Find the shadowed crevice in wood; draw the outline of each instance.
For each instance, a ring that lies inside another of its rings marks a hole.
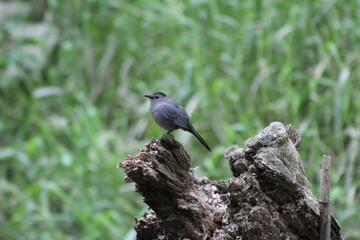
[[[136,219],[135,228],[138,239],[223,239],[319,239],[319,203],[312,193],[297,150],[300,144],[301,139],[296,130],[289,125],[286,129],[282,123],[274,122],[253,138],[247,140],[242,148],[235,146],[230,147],[225,153],[225,157],[229,162],[234,177],[226,181],[213,181],[203,177],[196,176],[191,168],[191,160],[189,155],[179,143],[170,135],[165,135],[158,140],[154,139],[135,157],[129,157],[118,165],[125,169],[128,178],[135,182],[137,191],[144,197],[144,201],[154,211],[145,214],[141,220]],[[332,218],[332,239],[343,239],[339,224]]]

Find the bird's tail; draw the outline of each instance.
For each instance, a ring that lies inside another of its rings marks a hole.
[[[188,132],[190,132],[196,137],[205,148],[209,151],[211,151],[210,147],[208,145],[205,141],[200,135],[194,128],[190,123],[190,130],[192,130]]]

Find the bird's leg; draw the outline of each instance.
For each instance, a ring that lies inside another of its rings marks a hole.
[[[166,134],[166,135],[170,135],[173,136],[171,134],[172,130],[168,130]]]

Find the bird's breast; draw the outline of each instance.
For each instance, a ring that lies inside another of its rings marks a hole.
[[[153,118],[157,124],[158,125],[163,128],[167,130],[173,131],[174,130],[178,129],[179,127],[174,124],[172,120],[166,117],[161,111],[161,109],[157,108],[155,108],[151,111]]]

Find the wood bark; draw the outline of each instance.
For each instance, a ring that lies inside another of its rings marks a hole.
[[[331,161],[331,157],[326,155],[323,156],[321,180],[320,209],[320,240],[330,240],[331,222],[331,216],[330,195],[330,181]]]
[[[140,153],[134,157],[128,156],[125,161],[119,163],[119,167],[124,168],[127,175],[127,180],[135,182],[136,190],[142,195],[145,203],[153,210],[144,214],[142,219],[136,219],[135,228],[138,240],[163,239],[176,239],[213,240],[224,239],[233,240],[272,239],[290,239],[315,240],[319,239],[319,222],[320,218],[319,201],[312,195],[297,149],[300,144],[301,138],[295,129],[290,126],[285,128],[282,123],[274,122],[254,137],[247,140],[242,148],[233,145],[226,151],[225,156],[229,163],[234,177],[225,181],[214,181],[204,177],[197,176],[191,166],[191,158],[182,145],[175,140],[171,135],[165,135],[159,139],[152,139]],[[331,240],[343,239],[340,226],[333,216],[331,222]]]

